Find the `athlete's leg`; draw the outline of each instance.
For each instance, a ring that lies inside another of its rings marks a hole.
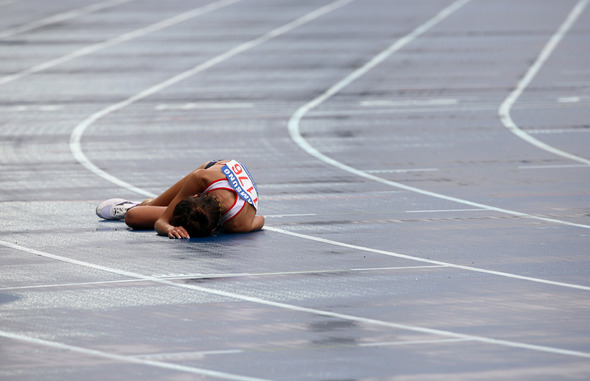
[[[156,221],[162,214],[166,210],[166,206],[137,206],[128,210],[125,217],[125,223],[130,227],[135,230],[154,229],[154,225]]]
[[[180,190],[185,182],[187,177],[191,174],[188,174],[161,194],[154,199],[148,201],[143,204],[146,206],[168,206]]]
[[[139,205],[154,206],[168,206],[181,189],[187,178],[192,172],[191,172],[176,183],[160,195],[154,199],[144,201]],[[203,164],[196,169],[206,169],[219,162],[224,164],[228,160],[214,160]]]

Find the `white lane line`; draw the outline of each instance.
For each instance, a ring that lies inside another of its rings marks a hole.
[[[564,151],[556,148],[538,140],[517,126],[510,114],[512,107],[524,91],[529,85],[560,42],[580,16],[590,0],[580,0],[557,31],[545,46],[542,51],[533,64],[529,68],[524,76],[518,83],[516,87],[501,105],[498,111],[499,116],[505,127],[518,137],[527,142],[541,149],[551,153],[571,160],[590,165],[590,160]]]
[[[324,110],[313,111],[312,115],[316,117],[331,116],[341,116],[348,115],[352,116],[361,115],[378,115],[401,114],[431,114],[436,113],[449,112],[449,107],[437,106],[433,106],[427,107],[373,107],[355,108]],[[457,112],[466,111],[472,112],[475,111],[488,111],[497,110],[497,103],[487,102],[467,101],[463,101],[452,109]],[[555,109],[563,110],[565,103],[549,102],[538,101],[536,102],[522,102],[514,107],[522,110],[543,108],[544,110]],[[566,106],[579,108],[587,106],[588,102],[570,102]]]
[[[208,351],[194,352],[180,352],[159,354],[137,355],[134,357],[141,358],[164,360],[171,360],[175,361],[195,359],[196,358],[200,359],[206,356],[214,355],[237,354],[247,352],[239,349],[231,349],[229,350]],[[457,339],[453,338],[451,339],[412,340],[389,342],[353,343],[345,343],[338,346],[341,347],[351,348],[358,347],[388,347],[414,345],[441,344],[463,342],[469,342],[474,341],[469,339]],[[293,346],[290,346],[286,349],[293,350]],[[305,344],[301,347],[307,347]]]
[[[590,166],[589,165],[581,164],[572,164],[570,165],[534,165],[522,166],[518,166],[519,169],[543,169],[562,168],[590,168]]]
[[[17,250],[57,260],[132,278],[141,279],[169,286],[198,291],[210,294],[282,309],[345,320],[358,322],[364,324],[373,325],[460,339],[471,340],[486,344],[496,345],[577,357],[590,358],[590,353],[553,347],[530,344],[512,341],[458,333],[450,331],[422,327],[374,319],[298,306],[230,292],[189,284],[179,283],[118,269],[64,257],[0,240],[0,245]],[[391,253],[383,251],[359,247],[299,234],[287,232],[281,229],[274,228],[271,230],[298,237],[355,249],[379,253]],[[111,355],[106,353],[74,347],[66,346],[62,349],[85,351],[104,357],[117,356],[117,360],[134,359],[126,356]],[[0,331],[5,336],[25,340],[36,341],[40,340]],[[61,348],[63,344],[48,342],[43,342],[47,345]],[[171,364],[158,363],[151,365],[164,367]],[[454,265],[449,267],[471,269],[467,267]],[[395,255],[404,258],[414,258],[409,256]],[[424,262],[437,262],[419,259]],[[194,368],[189,369],[195,372]],[[487,271],[480,272],[493,273]],[[517,277],[522,279],[527,277]],[[582,289],[590,289],[586,287]]]
[[[220,0],[205,6],[199,7],[159,22],[99,43],[85,47],[63,56],[37,65],[14,74],[8,75],[0,78],[0,85],[5,84],[42,71],[72,60],[95,52],[113,46],[129,41],[174,25],[233,4],[242,0]]]
[[[27,342],[31,344],[44,346],[83,354],[112,360],[149,366],[211,377],[231,380],[252,381],[256,380],[258,381],[263,379],[257,378],[249,377],[211,370],[163,362],[134,356],[122,355],[65,344],[26,336],[0,330],[0,336],[10,339]]]
[[[177,110],[210,109],[236,109],[251,108],[255,106],[251,103],[212,103],[194,103],[172,104],[160,104],[155,107],[156,110]]]
[[[42,111],[59,111],[64,109],[64,106],[60,105],[38,105],[34,106],[22,105],[17,105],[15,106],[0,107],[0,111],[5,112],[19,112]]]
[[[109,0],[100,2],[81,8],[69,11],[51,16],[19,26],[0,31],[0,39],[2,39],[20,33],[26,32],[49,25],[61,22],[83,15],[113,7],[133,0]]]
[[[98,176],[123,188],[147,197],[155,197],[156,195],[134,186],[102,170],[88,159],[81,148],[81,139],[86,129],[98,120],[111,113],[119,110],[162,90],[223,62],[239,54],[254,48],[266,42],[282,35],[300,26],[310,22],[349,3],[354,0],[338,0],[319,8],[307,14],[269,32],[259,37],[241,44],[233,48],[167,80],[151,87],[125,100],[107,107],[93,114],[76,126],[70,137],[70,148],[76,160],[90,171]]]
[[[590,291],[590,286],[554,281],[498,271],[484,269],[476,267],[460,265],[446,262],[422,258],[385,250],[375,249],[358,245],[354,245],[303,234],[297,233],[274,227],[269,226],[265,226],[264,229],[283,234],[325,244],[361,251],[379,254],[409,260],[436,265],[463,270],[468,271],[509,278],[561,287]]]
[[[367,63],[360,68],[354,71],[345,78],[334,85],[322,94],[311,101],[296,111],[290,121],[290,125],[299,121],[301,117],[340,91],[354,81],[381,63],[395,52],[399,50],[412,41],[442,21],[469,2],[471,0],[457,0],[428,21],[415,29],[407,35],[399,39],[389,47],[374,57]]]
[[[164,353],[156,354],[151,354],[139,355],[133,356],[136,358],[147,359],[166,360],[179,361],[193,359],[197,358],[198,359],[205,358],[203,357],[214,355],[235,354],[244,353],[244,350],[238,349],[230,349],[226,350],[205,351],[185,352]]]
[[[577,103],[581,101],[581,98],[576,96],[577,97],[561,97],[557,99],[557,102],[560,103]]]
[[[103,286],[120,284],[131,283],[143,282],[142,280],[134,279],[127,279],[123,280],[105,281],[85,282],[67,283],[47,284],[43,284],[24,286],[6,287],[0,288],[0,291],[6,292],[7,291],[29,290],[36,289],[66,288],[76,287],[97,286],[105,285]]]
[[[523,218],[587,229],[590,229],[590,225],[581,224],[533,215],[483,204],[433,192],[391,181],[354,168],[327,156],[320,152],[304,139],[300,131],[300,122],[306,114],[339,92],[347,86],[381,63],[393,54],[433,27],[467,3],[470,0],[458,0],[450,5],[427,22],[408,34],[374,57],[367,63],[356,70],[324,92],[298,109],[291,117],[288,124],[289,133],[293,141],[303,150],[323,162],[355,175],[390,186],[425,195],[470,206],[490,210]]]
[[[415,266],[377,267],[371,268],[335,269],[317,270],[319,269],[272,272],[256,273],[234,273],[212,274],[195,273],[191,274],[152,274],[151,276],[159,279],[174,280],[211,279],[222,278],[238,278],[253,277],[251,278],[282,276],[314,274],[323,274],[349,272],[389,271],[430,269],[447,267],[439,265],[417,265]],[[11,291],[41,289],[64,288],[96,286],[107,286],[120,284],[123,285],[131,283],[146,282],[142,279],[125,279],[123,280],[102,281],[88,282],[64,283],[6,287],[0,288],[2,292]]]
[[[177,274],[173,276],[159,276],[160,279],[177,280],[204,279],[227,278],[261,277],[291,275],[322,274],[350,272],[389,271],[412,270],[416,270],[440,268],[447,267],[440,265],[418,265],[416,266],[405,266],[385,267],[363,268],[341,269],[332,269],[320,270],[316,269],[273,272],[259,273],[237,273],[215,274],[187,274],[183,275]]]
[[[387,100],[377,100],[361,101],[359,105],[366,107],[406,107],[429,106],[454,105],[458,103],[458,99],[433,99],[431,100],[403,100],[399,101]]]
[[[586,133],[590,132],[590,128],[561,128],[557,129],[533,129],[527,130],[527,133],[532,134],[551,134],[572,133]]]
[[[417,340],[405,341],[387,342],[365,343],[358,344],[358,346],[363,347],[371,347],[394,346],[416,345],[429,344],[439,344],[460,342],[473,341],[469,339],[462,339],[456,338],[458,339],[449,339],[427,340]]]

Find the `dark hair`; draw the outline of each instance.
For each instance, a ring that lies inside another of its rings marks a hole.
[[[210,236],[219,224],[221,216],[221,208],[217,199],[211,196],[205,194],[201,194],[196,197],[191,196],[179,202],[174,209],[170,224],[174,226],[183,226],[191,237],[203,237]]]

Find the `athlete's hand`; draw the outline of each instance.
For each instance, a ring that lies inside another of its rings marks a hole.
[[[169,238],[174,239],[186,239],[190,238],[189,234],[188,233],[185,229],[184,227],[180,226],[176,227],[173,227],[168,230],[168,234]]]

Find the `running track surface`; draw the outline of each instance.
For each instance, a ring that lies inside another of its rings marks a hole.
[[[590,242],[590,9],[586,1],[472,0],[278,0],[108,0],[0,0],[0,210],[0,379],[5,380],[159,380],[238,379],[312,380],[585,379],[590,378]],[[113,197],[139,199],[156,194],[205,161],[232,157],[247,164],[258,184],[267,227],[259,233],[179,241],[127,229],[123,223],[100,221],[93,213],[98,201]]]

